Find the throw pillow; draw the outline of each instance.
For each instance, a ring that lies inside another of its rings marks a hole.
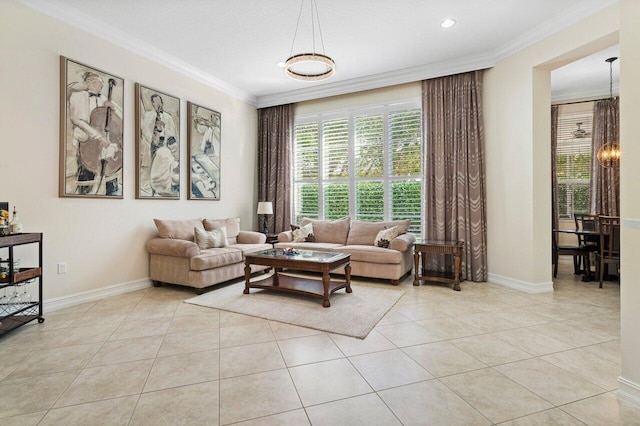
[[[209,231],[197,228],[194,228],[194,240],[200,249],[217,248],[228,247],[227,234],[226,227],[220,227],[220,228]]]
[[[290,224],[291,231],[294,231],[300,229],[300,225]]]
[[[399,229],[397,225],[388,229],[384,229],[379,232],[376,237],[374,245],[378,247],[385,248],[389,248],[390,242],[399,235]]]
[[[311,223],[308,224],[297,229],[293,231],[293,242],[314,242],[315,238],[313,232],[313,227]]]

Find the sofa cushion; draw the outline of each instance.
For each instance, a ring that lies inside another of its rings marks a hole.
[[[387,229],[386,228],[382,230],[377,234],[374,244],[374,246],[384,248],[389,248],[390,242],[398,236],[398,226],[394,226]]]
[[[205,229],[202,219],[184,220],[168,220],[154,219],[155,225],[156,225],[159,237],[164,238],[178,239],[190,241],[194,241],[194,228]]]
[[[315,242],[315,238],[312,223],[309,223],[297,229],[292,231],[293,238],[293,242]]]
[[[190,259],[190,269],[196,271],[201,271],[242,262],[243,258],[241,251],[234,248],[226,247],[224,248],[213,248],[202,250],[200,255],[195,256]]]
[[[211,231],[207,231],[202,229],[194,228],[194,242],[198,245],[200,249],[219,248],[225,247],[229,245],[227,240],[226,227],[220,227],[222,228],[215,229]]]
[[[272,249],[272,244],[257,243],[255,244],[237,244],[231,245],[228,247],[240,250],[242,253],[244,259],[244,255],[262,251]]]
[[[403,234],[407,232],[411,221],[407,219],[408,220],[383,222],[368,222],[355,220],[351,222],[348,238],[346,244],[351,245],[374,245],[377,234],[383,229],[398,226],[398,235]]]
[[[356,261],[383,264],[398,264],[402,263],[402,253],[396,250],[377,247],[370,245],[348,245],[346,246],[337,247],[331,250],[337,252],[347,253],[351,254],[351,261]]]
[[[328,220],[320,220],[304,218],[301,223],[301,227],[311,222],[313,229],[314,236],[316,242],[325,243],[346,244],[351,219],[347,216],[346,218],[332,221]]]
[[[220,219],[203,219],[204,227],[207,231],[211,231],[222,227],[226,227],[227,237],[229,244],[237,244],[237,237],[240,231],[240,220],[239,216],[234,218]]]
[[[338,248],[343,246],[342,244],[328,243],[320,243],[316,242],[312,243],[308,242],[301,242],[297,243],[291,242],[285,242],[281,243],[276,243],[273,247],[282,249],[286,248],[291,247],[298,249],[318,251],[331,251]],[[339,251],[338,249],[334,251]]]

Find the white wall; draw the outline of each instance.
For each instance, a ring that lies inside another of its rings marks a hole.
[[[25,232],[44,232],[45,299],[58,298],[118,284],[141,285],[148,277],[148,256],[144,247],[148,238],[156,233],[153,218],[180,218],[240,216],[242,229],[256,229],[256,201],[257,112],[254,107],[133,53],[8,0],[0,0],[0,181],[0,199],[18,207]],[[61,55],[125,78],[124,155],[124,200],[58,198],[59,118],[59,59]],[[135,174],[134,85],[136,81],[181,98],[181,201],[157,200],[135,200]],[[222,117],[221,201],[187,201],[186,114],[187,99],[220,112]],[[56,275],[57,262],[68,262],[68,273]],[[23,255],[24,262],[33,262],[33,254],[29,252]]]
[[[489,277],[491,281],[533,292],[552,290],[551,239],[550,118],[550,70],[617,43],[619,24],[618,4],[616,4],[500,62],[485,73],[483,96],[486,130],[488,252]],[[505,229],[519,231],[505,233]]]
[[[619,392],[620,397],[631,401],[640,407],[640,333],[638,329],[640,322],[640,286],[638,282],[640,275],[640,203],[640,174],[638,167],[640,160],[640,84],[638,77],[640,73],[640,3],[636,0],[622,0],[620,15],[620,65],[621,69],[620,86],[620,106],[621,148],[622,152],[621,165],[621,215],[622,221],[621,236],[621,333],[622,369]]]

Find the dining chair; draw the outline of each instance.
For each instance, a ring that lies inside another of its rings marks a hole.
[[[579,273],[579,265],[580,259],[584,260],[586,277],[589,277],[590,265],[589,255],[590,253],[586,247],[576,246],[559,246],[557,242],[557,233],[553,231],[552,238],[552,254],[553,258],[552,260],[554,267],[553,278],[557,277],[558,265],[559,256],[565,255],[568,256],[572,256],[574,260],[574,273]]]
[[[604,270],[605,265],[614,263],[619,265],[620,261],[620,218],[609,216],[599,216],[600,239],[599,246],[599,250],[596,254],[596,272],[599,278],[599,288],[603,287]]]
[[[577,232],[578,231],[598,231],[598,215],[591,213],[574,213],[574,219]],[[595,254],[599,249],[599,235],[584,235],[578,234],[579,246],[584,247],[591,253]],[[586,265],[581,265],[585,268],[586,268]]]

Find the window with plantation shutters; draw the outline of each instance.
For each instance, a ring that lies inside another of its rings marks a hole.
[[[556,157],[558,189],[558,212],[560,218],[573,218],[573,213],[589,213],[589,201],[591,170],[592,142],[591,135],[593,118],[591,110],[585,112],[560,114],[558,120],[558,135]]]
[[[421,215],[422,174],[421,169],[421,112],[419,100],[390,105],[382,105],[353,110],[296,118],[294,148],[293,190],[294,194],[294,219],[297,223],[304,217],[330,219],[338,219],[346,216],[365,221],[399,220],[408,218],[412,220],[410,231],[420,233],[422,224]]]

